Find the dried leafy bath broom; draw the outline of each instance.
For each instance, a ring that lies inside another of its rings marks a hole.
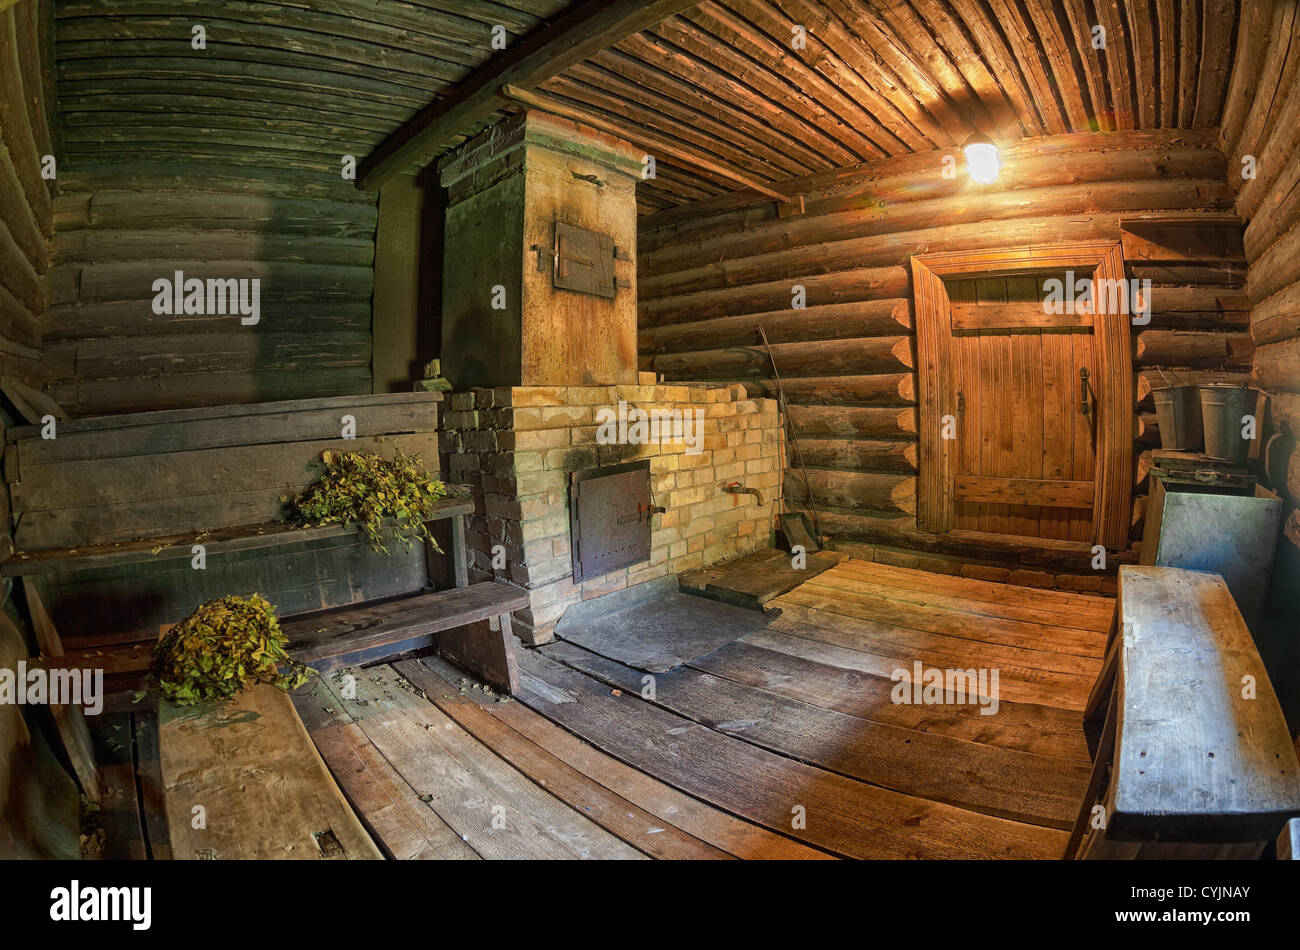
[[[155,649],[154,674],[164,696],[182,705],[202,704],[233,697],[248,683],[265,682],[287,690],[303,684],[307,678],[307,668],[290,659],[286,651],[287,639],[281,630],[273,607],[264,599],[255,594],[248,598],[229,596],[205,602],[163,636]],[[288,672],[279,672],[281,664],[288,668]]]
[[[447,495],[446,487],[424,469],[419,456],[408,456],[394,445],[394,458],[390,461],[377,454],[355,451],[340,453],[327,451],[321,454],[324,467],[320,480],[292,500],[298,517],[310,527],[337,523],[359,524],[374,550],[386,554],[390,553],[383,542],[385,519],[393,519],[392,534],[408,548],[416,538],[428,538],[436,550],[441,551],[430,535],[424,522],[434,516],[437,501]]]

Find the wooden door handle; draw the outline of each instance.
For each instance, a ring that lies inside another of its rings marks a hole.
[[[1080,381],[1080,412],[1086,416],[1090,415],[1092,406],[1092,393],[1089,381],[1089,370],[1085,367],[1081,367],[1079,371]]]

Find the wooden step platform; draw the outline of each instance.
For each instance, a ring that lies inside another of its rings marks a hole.
[[[678,581],[681,590],[723,602],[752,609],[761,609],[771,600],[792,590],[804,582],[833,567],[846,557],[842,553],[826,550],[807,554],[806,567],[796,570],[792,565],[792,554],[778,549],[766,549],[743,557],[699,570],[684,572],[679,575]]]
[[[300,615],[284,620],[281,625],[290,642],[289,656],[322,672],[376,660],[395,654],[435,644],[435,636],[445,652],[475,668],[493,684],[512,692],[518,687],[508,620],[509,612],[529,606],[526,591],[501,582],[491,581],[461,587]],[[464,630],[468,625],[497,618],[498,630]]]

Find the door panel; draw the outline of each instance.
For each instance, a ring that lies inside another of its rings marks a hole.
[[[914,256],[911,260],[915,309],[918,429],[917,524],[922,531],[984,532],[1121,548],[1127,545],[1131,494],[1133,389],[1128,312],[1122,308],[1108,313],[1106,297],[1063,314],[1042,313],[1043,277],[1067,272],[1120,282],[1125,278],[1122,249],[1114,242],[1076,242],[993,251],[955,251]],[[1087,413],[1081,412],[1080,368],[1088,370],[1091,392]],[[1090,506],[1087,485],[1094,486]]]
[[[1042,313],[1042,275],[949,281],[947,286],[951,301],[951,391],[957,394],[959,435],[953,474],[953,528],[998,534],[1065,540],[1090,540],[1094,530],[1095,460],[1090,420],[1080,412],[1078,369],[1084,365],[1095,379],[1091,321],[1077,315],[1037,320],[1033,312]]]

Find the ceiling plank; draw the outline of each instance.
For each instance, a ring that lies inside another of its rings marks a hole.
[[[571,106],[554,97],[505,85],[499,91],[501,96],[539,110],[566,117],[623,138],[633,138],[648,151],[739,183],[745,186],[784,203],[790,203],[791,197],[771,188],[767,184],[685,148],[672,144],[652,133],[641,130],[631,130],[616,123],[607,121],[584,109]]]
[[[425,107],[380,144],[362,163],[357,178],[359,188],[374,188],[401,171],[432,156],[473,123],[484,120],[503,105],[499,89],[505,84],[529,91],[574,64],[693,5],[695,0],[589,0],[565,12],[552,24],[528,34],[507,49],[494,56],[451,89],[445,97]]]

